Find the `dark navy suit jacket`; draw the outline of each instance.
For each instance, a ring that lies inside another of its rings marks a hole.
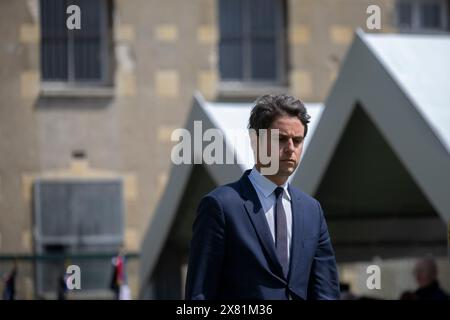
[[[191,243],[186,285],[186,299],[270,299],[274,300],[291,298],[296,299],[339,299],[339,284],[335,258],[323,212],[318,201],[293,187],[289,186],[292,204],[292,238],[289,273],[285,278],[276,254],[274,242],[263,210],[256,192],[248,177],[249,169],[237,182],[217,188],[202,198],[193,227],[193,237]]]

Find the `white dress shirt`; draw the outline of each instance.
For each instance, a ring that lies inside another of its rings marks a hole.
[[[248,176],[255,189],[262,206],[274,242],[275,244],[275,220],[274,209],[276,205],[275,189],[279,186],[274,183],[265,177],[254,167],[253,168]],[[286,214],[288,250],[288,261],[289,261],[292,233],[292,220],[291,197],[288,190],[288,182],[280,186],[284,189],[282,196],[282,203]]]

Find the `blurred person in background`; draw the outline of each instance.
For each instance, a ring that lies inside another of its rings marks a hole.
[[[425,257],[418,260],[414,268],[414,274],[418,285],[418,289],[414,293],[415,297],[419,300],[448,300],[449,298],[448,294],[442,290],[440,286],[437,278],[438,272],[437,266],[435,260],[431,257]]]
[[[65,261],[64,266],[57,278],[57,299],[60,300],[66,300],[67,298],[68,288],[67,284],[68,276],[66,272],[67,268],[70,264],[70,262],[69,261]]]
[[[131,294],[130,289],[127,283],[126,270],[126,265],[124,249],[120,248],[118,255],[112,259],[113,269],[113,275],[111,280],[111,284],[110,286],[114,293],[116,300],[131,300]]]
[[[3,300],[15,300],[15,296],[16,292],[15,287],[15,283],[17,275],[18,269],[17,261],[15,259],[11,272],[6,275],[3,280],[4,280]]]
[[[348,283],[341,282],[340,285],[340,300],[356,300],[359,298],[354,294],[352,293],[350,284]]]

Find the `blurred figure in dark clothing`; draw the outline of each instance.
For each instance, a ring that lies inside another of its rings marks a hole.
[[[66,300],[67,298],[67,293],[68,289],[67,284],[67,275],[66,273],[62,273],[58,276],[57,285],[57,299],[60,300]]]
[[[416,264],[414,270],[414,274],[419,288],[414,292],[414,296],[419,300],[448,300],[449,298],[448,294],[443,291],[440,287],[437,277],[437,266],[435,260],[431,257],[426,257],[419,260]]]
[[[120,290],[119,273],[119,269],[117,259],[116,261],[114,257],[112,260],[113,270],[111,279],[110,284],[110,289],[113,291],[115,300],[119,300],[120,294]]]
[[[401,294],[401,295],[399,299],[402,300],[418,300],[418,299],[414,292],[413,292],[409,290],[405,291]]]
[[[14,261],[13,269],[11,271],[4,279],[5,286],[4,287],[3,296],[3,300],[15,300],[15,293],[16,295],[15,287],[15,283],[17,275],[18,270],[17,261]]]
[[[351,292],[351,288],[349,283],[345,283],[341,282],[340,285],[340,300],[357,300],[358,298]]]
[[[71,264],[70,260],[65,259],[67,260],[64,261],[64,266],[57,278],[57,299],[60,300],[65,300],[67,299],[68,289],[67,282],[68,278],[67,271],[68,266]]]

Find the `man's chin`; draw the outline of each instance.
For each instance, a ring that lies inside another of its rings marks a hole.
[[[274,174],[268,174],[271,175],[276,175],[281,177],[282,176],[288,177],[293,174],[297,167],[297,164],[285,163],[280,163],[278,169],[278,171]],[[262,169],[273,172],[273,169],[275,169],[271,166],[267,166],[265,167],[261,167]]]
[[[290,176],[295,171],[296,167],[297,166],[290,166],[288,167],[280,167],[278,173],[278,175],[283,176]]]

